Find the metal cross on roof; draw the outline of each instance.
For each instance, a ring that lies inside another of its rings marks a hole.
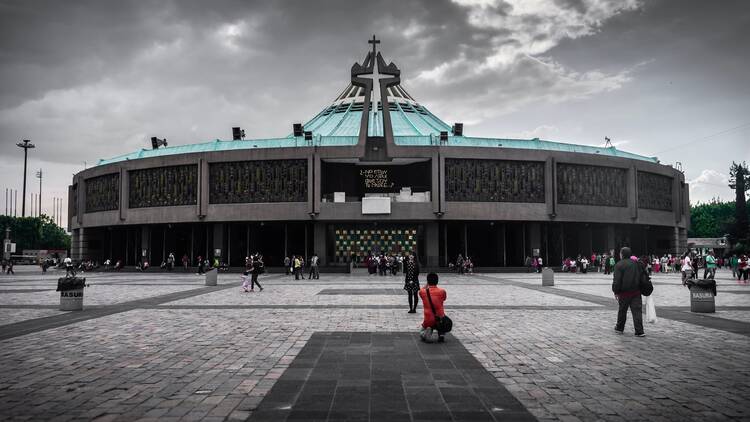
[[[376,55],[376,44],[380,44],[380,40],[377,40],[375,35],[374,34],[372,40],[368,40],[368,43],[372,44],[373,48],[373,60],[375,59]]]

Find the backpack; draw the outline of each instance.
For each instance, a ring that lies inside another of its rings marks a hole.
[[[639,290],[643,296],[650,296],[652,293],[654,288],[649,275],[646,269],[639,265],[640,269],[639,282]]]

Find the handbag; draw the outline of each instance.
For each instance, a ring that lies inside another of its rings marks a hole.
[[[642,295],[647,297],[651,295],[654,289],[651,279],[645,269],[641,268],[641,271],[639,283],[639,289]]]
[[[429,286],[426,286],[426,295],[432,311],[435,318],[436,323],[434,328],[440,333],[446,333],[451,331],[453,323],[451,319],[446,315],[439,317],[436,312],[436,310],[432,301],[431,296],[429,289]]]

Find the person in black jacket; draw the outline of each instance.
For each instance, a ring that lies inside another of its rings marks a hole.
[[[620,252],[621,260],[614,266],[612,290],[618,301],[619,306],[618,310],[617,323],[614,329],[619,334],[623,334],[627,317],[627,312],[629,307],[632,314],[635,333],[636,337],[645,337],[642,318],[642,301],[640,289],[640,281],[641,275],[644,270],[638,262],[630,259],[631,251],[630,247],[623,247]]]
[[[419,266],[413,254],[410,254],[407,259],[404,270],[405,280],[404,290],[406,290],[408,294],[409,306],[410,308],[408,313],[416,313],[416,309],[419,302],[419,293],[420,287],[418,278],[419,274]]]
[[[259,291],[263,291],[263,287],[261,285],[258,281],[258,275],[264,272],[264,264],[260,255],[255,255],[252,260],[251,278],[250,291],[253,291],[255,285],[258,285]]]

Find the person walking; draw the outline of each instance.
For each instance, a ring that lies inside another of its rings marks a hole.
[[[710,251],[705,258],[705,265],[703,277],[704,281],[707,277],[714,280],[717,266],[713,251]]]
[[[420,288],[418,279],[419,273],[419,266],[415,259],[414,255],[410,254],[407,259],[404,272],[405,276],[405,281],[404,290],[408,292],[409,309],[408,313],[416,313],[416,308],[418,304],[418,296]]]
[[[255,255],[252,259],[251,279],[250,290],[251,292],[254,291],[254,286],[257,285],[259,289],[259,291],[263,291],[263,287],[261,285],[258,281],[258,276],[264,272],[264,264],[260,255]]]
[[[64,259],[64,263],[66,270],[66,278],[69,277],[75,277],[75,270],[73,267],[72,260],[69,256]],[[9,265],[11,265],[13,261],[9,261]]]
[[[464,260],[462,255],[460,254],[459,253],[456,260],[456,265],[459,276],[464,274]]]
[[[316,253],[313,253],[313,254],[310,260],[310,268],[309,279],[319,279],[319,258]]]
[[[6,274],[15,274],[14,271],[14,263],[12,258],[8,260]],[[75,273],[73,273],[73,276],[75,276]]]
[[[423,318],[422,327],[420,334],[421,340],[427,342],[432,342],[433,331],[436,330],[437,321],[437,317],[445,317],[444,307],[444,303],[447,298],[447,294],[444,289],[437,287],[438,281],[438,275],[435,273],[429,273],[427,276],[427,285],[423,288],[419,290],[419,295],[422,299],[423,305]],[[438,342],[445,342],[445,333],[438,331]],[[435,311],[433,314],[433,306]]]
[[[739,258],[737,272],[737,276],[738,282],[742,277],[744,283],[747,283],[748,281],[750,270],[750,264],[748,261],[748,257],[744,254]],[[12,267],[12,260],[10,264]]]
[[[628,307],[632,314],[635,333],[635,337],[645,337],[642,316],[642,301],[640,289],[640,281],[642,274],[645,270],[639,262],[630,259],[631,251],[630,247],[623,247],[620,252],[621,260],[614,266],[612,290],[618,302],[618,307],[617,322],[614,330],[619,334],[623,334],[627,317]]]
[[[167,260],[167,268],[170,272],[174,269],[175,263],[175,256],[173,252],[170,252],[168,257]]]
[[[302,270],[301,265],[301,261],[300,257],[296,256],[293,256],[293,271],[295,279],[295,280],[299,280],[300,278],[301,272]]]
[[[205,267],[204,266],[205,264],[202,256],[198,256],[197,258],[198,264],[198,270],[197,274],[200,275],[204,274],[205,273],[204,269]]]
[[[729,260],[729,264],[731,268],[732,272],[732,278],[737,277],[737,274],[739,259],[736,253],[732,255],[732,256]]]

